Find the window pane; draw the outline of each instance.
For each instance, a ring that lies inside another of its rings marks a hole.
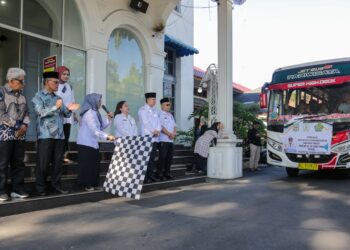
[[[24,3],[23,24],[23,28],[28,31],[48,37],[56,39],[61,41],[62,19],[62,0],[25,0]]]
[[[19,27],[20,21],[20,0],[4,0],[0,2],[0,23],[1,23],[17,27]]]
[[[85,52],[67,47],[64,47],[63,55],[63,65],[70,69],[70,76],[69,83],[72,87],[74,92],[76,102],[82,104],[86,93],[86,57]],[[77,126],[73,126],[71,132],[70,140],[76,141],[77,131]],[[76,113],[79,118],[80,109]]]
[[[116,29],[111,35],[109,41],[108,50],[107,73],[107,92],[106,99],[108,108],[114,110],[117,102],[125,100],[129,103],[130,111],[131,115],[137,120],[138,119],[137,114],[138,109],[144,102],[144,60],[141,47],[136,37],[130,32],[124,29]]]
[[[1,80],[0,85],[3,85],[6,81],[6,76],[8,68],[13,67],[18,67],[19,65],[19,34],[2,28],[0,28],[0,82]]]
[[[38,90],[43,88],[42,76],[43,68],[43,58],[53,55],[57,55],[57,65],[61,65],[61,49],[60,45],[39,39],[28,36],[23,36],[23,52],[22,63],[23,67],[27,74],[26,79],[26,84],[24,90],[24,94],[27,98],[29,104]],[[28,129],[27,135],[27,139],[32,140],[36,140],[36,132],[35,128],[36,124],[35,120],[36,117],[32,105],[28,105],[31,122]]]
[[[80,47],[85,47],[83,32],[83,28],[81,19],[80,14],[76,5],[75,1],[71,0],[67,1],[65,1],[65,9],[64,30],[64,39],[66,43]]]

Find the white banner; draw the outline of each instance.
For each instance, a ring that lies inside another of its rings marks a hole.
[[[293,124],[285,128],[284,127],[283,144],[284,150],[286,153],[305,154],[311,154],[326,155],[331,153],[332,126],[328,124],[320,122],[298,122],[298,121]]]

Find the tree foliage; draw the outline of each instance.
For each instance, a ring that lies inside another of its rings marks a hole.
[[[237,137],[241,139],[246,139],[248,131],[254,121],[259,121],[261,125],[260,131],[263,135],[265,132],[265,126],[261,121],[256,118],[260,111],[260,107],[258,104],[244,105],[242,103],[234,101],[233,104],[233,130]],[[186,131],[178,131],[177,142],[179,143],[192,144],[194,140],[194,126],[190,130]],[[208,119],[208,113],[209,109],[207,104],[202,108],[195,111],[188,117],[189,120],[193,118],[199,118],[202,116]]]

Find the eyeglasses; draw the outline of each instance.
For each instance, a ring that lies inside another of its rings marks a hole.
[[[57,80],[48,80],[56,84],[59,84],[59,81]]]
[[[12,80],[15,80],[21,83],[21,84],[25,84],[25,80],[23,79],[19,79],[15,78]]]

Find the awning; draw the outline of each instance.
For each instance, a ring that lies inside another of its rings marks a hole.
[[[164,40],[165,44],[170,47],[174,48],[176,51],[176,55],[177,57],[181,57],[196,54],[200,53],[199,52],[197,49],[191,46],[186,44],[175,38],[169,35],[165,35]]]

